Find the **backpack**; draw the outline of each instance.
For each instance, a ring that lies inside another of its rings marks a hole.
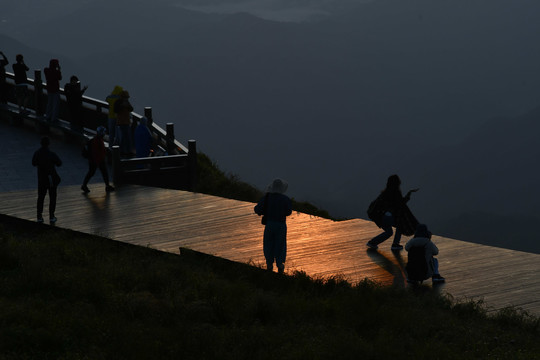
[[[367,212],[368,218],[375,222],[378,226],[382,219],[385,212],[386,212],[385,205],[385,204],[381,196],[379,196],[373,201],[372,201],[367,210]]]
[[[425,246],[416,246],[410,248],[408,252],[408,262],[406,266],[407,275],[409,280],[420,281],[426,280],[429,277],[427,276],[428,270],[428,265],[426,259],[425,251]]]

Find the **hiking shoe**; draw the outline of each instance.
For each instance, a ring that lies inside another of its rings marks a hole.
[[[435,283],[441,283],[445,282],[445,278],[443,277],[439,274],[436,274],[432,276],[432,282]]]
[[[50,224],[55,224],[57,222],[57,218],[53,216],[50,218]]]
[[[106,192],[110,192],[115,191],[115,188],[113,186],[109,185],[107,185],[106,188]]]
[[[403,250],[403,246],[399,244],[392,244],[391,249],[392,250]]]
[[[369,242],[368,243],[367,241],[366,246],[371,249],[376,250],[378,249],[378,246],[373,244]]]
[[[81,189],[84,193],[89,193],[90,191],[90,189],[86,186],[88,185],[83,185],[82,184]]]
[[[39,223],[43,223],[44,221],[43,217],[42,216],[38,216],[37,218],[37,222]]]

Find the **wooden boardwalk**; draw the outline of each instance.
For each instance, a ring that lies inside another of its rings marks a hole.
[[[90,184],[91,192],[84,196],[78,186],[60,187],[56,216],[59,220],[57,226],[108,237],[112,239],[179,254],[179,246],[237,261],[265,264],[262,254],[262,239],[263,227],[258,216],[253,213],[254,204],[195,193],[137,186],[125,186],[107,195],[102,184]],[[286,271],[301,270],[314,277],[342,276],[353,283],[368,278],[387,285],[406,286],[404,267],[406,263],[406,251],[390,252],[390,240],[382,245],[378,251],[368,251],[364,243],[381,231],[371,222],[358,219],[336,222],[300,213],[294,213],[288,219],[288,250]],[[446,277],[448,283],[435,287],[436,291],[446,292],[458,299],[483,299],[492,310],[513,304],[540,317],[540,255],[486,246],[435,236],[434,241],[441,251],[439,257],[441,274]],[[38,191],[0,192],[0,213],[35,221],[35,203]]]

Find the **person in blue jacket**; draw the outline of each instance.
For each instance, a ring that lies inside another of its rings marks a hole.
[[[150,156],[152,145],[152,135],[150,130],[148,127],[148,120],[146,117],[142,117],[139,124],[135,130],[135,139],[136,157],[141,158]]]
[[[286,238],[287,232],[286,219],[292,212],[292,203],[289,197],[284,194],[288,188],[288,184],[284,180],[277,178],[268,187],[265,195],[254,208],[255,213],[263,217],[263,223],[265,227],[263,239],[263,250],[268,270],[272,271],[274,260],[279,272],[283,274],[287,248]]]

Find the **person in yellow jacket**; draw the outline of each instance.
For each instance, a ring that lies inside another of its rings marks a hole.
[[[114,103],[115,112],[117,116],[117,120],[116,121],[119,132],[117,135],[120,143],[120,148],[121,154],[125,156],[129,156],[133,155],[132,147],[131,118],[131,113],[134,109],[129,100],[130,97],[128,91],[121,91],[120,98]]]
[[[124,89],[120,86],[116,85],[110,95],[107,96],[106,100],[109,105],[108,120],[109,142],[109,148],[118,143],[117,142],[116,123],[117,119],[117,115],[114,108],[116,102],[120,97],[120,95]]]

